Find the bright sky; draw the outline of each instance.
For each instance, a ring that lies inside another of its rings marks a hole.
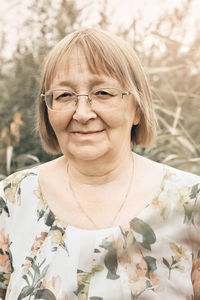
[[[148,22],[156,20],[162,13],[165,10],[171,11],[174,7],[178,7],[187,0],[108,0],[108,7],[106,14],[110,16],[111,25],[110,30],[116,32],[118,28],[127,28],[131,23],[134,17],[140,12],[143,16],[142,20],[142,24],[148,24]],[[18,38],[19,30],[23,30],[20,26],[23,20],[23,15],[26,15],[26,7],[35,0],[28,0],[24,1],[16,0],[0,0],[0,29],[2,25],[7,33],[7,39],[9,42],[7,52],[8,54],[11,50],[12,46]],[[94,26],[97,22],[99,17],[98,10],[99,12],[99,7],[103,5],[104,0],[75,0],[78,5],[82,6],[86,3],[90,3],[89,7],[83,12],[87,21],[85,22],[86,26]],[[190,30],[189,36],[192,37],[192,31],[198,29],[200,32],[200,22],[199,18],[200,4],[200,0],[193,0],[193,6],[189,16],[188,17],[188,27]]]

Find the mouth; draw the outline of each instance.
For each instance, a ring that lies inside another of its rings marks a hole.
[[[70,133],[75,134],[88,135],[93,134],[100,133],[104,131],[104,129],[102,130],[97,130],[93,131],[95,130],[89,131],[73,131]]]
[[[100,138],[105,130],[103,129],[104,130],[99,130],[83,131],[71,131],[71,135],[75,140],[79,140],[80,141],[85,140],[83,141],[90,139],[88,140],[93,140],[95,139],[96,141],[96,138]]]

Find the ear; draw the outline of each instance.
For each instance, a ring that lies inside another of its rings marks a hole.
[[[140,121],[141,117],[140,114],[140,110],[139,106],[137,106],[133,120],[133,125],[138,125]]]

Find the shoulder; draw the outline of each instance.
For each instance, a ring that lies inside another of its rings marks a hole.
[[[37,165],[37,167],[21,170],[14,173],[10,175],[4,179],[0,182],[0,196],[4,198],[10,202],[14,203],[20,195],[21,193],[21,185],[23,184],[28,185],[30,186],[33,182],[33,178],[37,178],[38,172],[39,167]]]
[[[152,207],[160,210],[160,215],[164,220],[168,220],[169,216],[177,218],[179,216],[184,219],[184,224],[192,224],[194,221],[194,214],[199,214],[200,186],[200,177],[197,175],[174,168],[167,165],[161,164],[163,168],[163,172],[162,181],[160,185],[159,189],[152,201],[151,204]]]
[[[170,182],[176,184],[178,187],[183,188],[189,186],[197,185],[200,184],[200,176],[199,176],[195,174],[178,169],[172,167],[167,165],[163,165],[164,170],[164,174],[165,178],[166,179]]]
[[[138,164],[142,170],[142,172],[148,173],[153,175],[156,171],[159,175],[163,174],[163,172],[170,177],[170,179],[180,183],[181,184],[194,184],[198,182],[200,183],[200,176],[197,175],[192,173],[175,168],[165,164],[159,163],[157,162],[142,156],[134,154],[136,164],[138,161]]]
[[[182,170],[160,163],[154,161],[139,155],[135,155],[135,164],[137,172],[137,177],[142,179],[149,188],[150,191],[153,185],[157,191],[161,185],[161,189],[164,187],[170,190],[177,190],[198,184],[200,184],[200,176]]]
[[[170,198],[173,202],[173,199],[178,199],[182,201],[184,197],[184,199],[191,199],[198,198],[200,194],[200,176],[195,174],[178,169],[161,163],[156,162],[151,160],[137,155],[137,159],[141,167],[142,164],[142,170],[144,174],[147,174],[148,182],[150,186],[150,191],[156,181],[155,187],[156,193],[156,198],[165,199],[169,201]],[[144,178],[142,175],[139,177]]]
[[[158,196],[158,202],[166,203],[166,206],[169,210],[169,207],[173,208],[177,211],[178,208],[183,209],[186,215],[186,219],[191,220],[194,211],[199,212],[200,188],[200,176],[187,172],[165,165],[163,165],[164,169],[164,174],[163,179]]]

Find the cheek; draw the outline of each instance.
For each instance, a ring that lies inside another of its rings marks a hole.
[[[113,110],[108,112],[98,113],[98,115],[108,127],[109,128],[113,129],[121,127],[123,127],[123,126],[125,122],[125,115],[123,109],[123,107],[121,110],[117,109],[118,110]]]
[[[115,112],[107,118],[107,124],[110,124],[112,128],[121,128],[122,130],[126,130],[130,129],[131,130],[133,123],[135,114],[134,113],[134,109],[133,111],[132,107],[126,106],[125,107],[123,106],[120,111]]]
[[[72,117],[72,114],[66,113],[49,112],[49,121],[56,134],[60,132],[59,131],[65,130],[67,127]]]
[[[137,125],[139,123],[140,119],[139,111],[137,109],[137,105],[133,99],[129,99],[132,101],[129,101],[128,106],[126,111],[127,117],[127,118],[131,124],[132,125]]]

